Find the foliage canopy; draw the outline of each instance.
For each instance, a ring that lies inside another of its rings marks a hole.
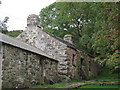
[[[113,66],[114,68],[118,66],[118,64],[120,64],[119,58],[120,51],[119,53],[120,48],[120,44],[119,42],[120,38],[119,33],[120,33],[119,12],[120,4],[119,2],[115,3],[111,2],[103,3],[105,2],[99,3],[95,3],[68,2],[55,2],[47,7],[42,9],[40,13],[41,27],[42,25],[43,29],[49,33],[54,34],[54,35],[62,38],[65,34],[69,34],[68,33],[73,35],[74,44],[78,47],[83,49],[92,54],[95,58],[95,60],[99,61],[101,63],[106,63],[106,65],[111,67]]]

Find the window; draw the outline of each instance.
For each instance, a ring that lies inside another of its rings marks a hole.
[[[81,64],[83,64],[83,60],[85,59],[81,58],[80,59]]]
[[[91,71],[91,61],[89,61],[89,71]]]
[[[72,62],[73,66],[77,66],[75,64],[75,54],[73,54],[72,58]]]

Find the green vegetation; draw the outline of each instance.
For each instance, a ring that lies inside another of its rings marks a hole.
[[[33,86],[33,88],[65,88],[69,86],[70,85],[76,84],[79,83],[84,83],[86,84],[82,86],[75,89],[75,90],[78,89],[79,90],[81,88],[118,88],[118,85],[117,84],[119,80],[120,76],[120,74],[116,73],[118,74],[114,73],[116,74],[111,73],[111,72],[108,68],[104,68],[104,70],[103,68],[100,74],[100,75],[97,76],[91,80],[85,81],[86,80],[80,81],[73,81],[62,83],[57,83],[53,85],[46,84]]]
[[[110,70],[105,68],[104,69],[103,68],[100,74],[101,75],[99,75],[93,79],[95,80],[99,80],[108,79],[109,80],[116,79],[120,78],[120,73],[116,73],[112,74]]]
[[[9,31],[5,32],[5,34],[13,37],[17,37],[19,34],[23,32],[23,30],[17,30],[15,31]]]
[[[78,81],[69,81],[71,82],[60,83],[56,83],[52,85],[46,84],[33,86],[32,88],[65,88],[67,86],[71,84],[78,83]]]
[[[103,85],[105,86],[99,85],[86,85],[81,87],[80,87],[77,89],[82,88],[118,88],[118,85]]]
[[[119,29],[120,31],[119,14],[120,14],[119,9],[120,2],[115,3],[115,2],[104,3],[106,2],[99,3],[95,3],[67,2],[56,2],[41,10],[40,14],[41,20],[41,25],[46,32],[54,34],[56,36],[63,38],[64,35],[67,34],[72,34],[74,43],[77,47],[81,48],[95,57],[94,60],[97,61],[104,67],[104,66],[110,68],[113,72],[116,71],[116,68],[119,72],[120,68],[119,69],[120,62],[120,55],[119,57],[120,51],[119,53],[120,47],[120,42],[119,44],[120,39],[120,35]]]
[[[119,73],[112,74],[110,70],[105,68],[103,69],[102,70],[99,76],[95,77],[93,80],[87,81],[85,81],[83,82],[87,84],[84,86],[82,86],[76,89],[85,88],[119,88],[118,85],[113,85],[110,83],[114,82],[118,82],[120,77],[120,73],[118,74]],[[107,83],[109,84],[106,84]],[[103,84],[103,85],[102,86],[102,84]]]
[[[68,2],[55,2],[47,7],[42,9],[40,13],[40,18],[41,22],[40,23],[44,30],[49,33],[53,34],[56,36],[63,38],[64,35],[67,34],[72,34],[74,43],[77,47],[81,48],[94,57],[95,57],[94,60],[100,63],[103,67],[104,69],[104,66],[109,68],[112,72],[116,72],[115,73],[120,71],[120,55],[119,57],[120,51],[120,32],[119,13],[120,15],[119,8],[120,2],[98,3],[93,2],[95,3]],[[15,37],[16,37],[23,31],[7,31],[9,32],[4,32],[8,35]]]
[[[86,85],[79,88],[118,88],[118,86],[116,85],[107,85],[101,86],[98,84],[103,83],[114,83],[118,82],[120,74],[118,74],[120,70],[119,66],[120,64],[120,58],[119,53],[120,55],[119,49],[120,51],[120,45],[119,41],[120,41],[119,31],[120,27],[120,23],[118,22],[119,18],[119,13],[120,15],[119,8],[120,2],[114,3],[116,2],[110,3],[89,3],[73,2],[55,2],[47,7],[42,9],[40,13],[40,17],[41,21],[40,23],[44,30],[49,33],[62,38],[66,34],[72,34],[74,43],[77,47],[81,48],[93,56],[95,61],[99,62],[102,68],[100,75],[89,81],[81,81],[78,83],[85,83]],[[64,88],[73,83],[57,83],[53,85],[42,85],[34,86],[37,88],[45,88],[43,87],[50,88]]]
[[[91,86],[89,81],[89,83],[85,81],[82,81],[78,83],[83,83],[83,82],[87,84],[85,85],[84,85],[76,89],[83,88],[118,88],[118,85],[112,85],[108,84],[107,86],[107,84],[101,85],[101,83],[106,82],[111,82],[109,81],[99,81],[95,82],[94,86],[92,83]],[[75,84],[79,82],[74,82],[72,83],[57,83],[53,85],[50,85],[46,84],[33,86],[32,88],[65,88],[69,85]],[[93,82],[93,81],[92,80],[92,82]],[[113,81],[112,80],[112,82],[113,82]]]
[[[33,88],[64,88],[65,87],[65,83],[57,83],[53,85],[50,85],[46,84],[33,86]]]
[[[116,88],[119,86],[115,85],[104,85],[102,86],[98,84],[103,83],[118,82],[118,81],[120,77],[120,50],[120,28],[119,17],[120,11],[119,13],[120,2],[98,3],[89,3],[73,2],[55,2],[47,7],[42,9],[40,13],[41,25],[45,31],[49,33],[62,38],[66,34],[72,34],[74,43],[77,47],[81,48],[92,55],[93,56],[95,61],[99,62],[102,68],[103,68],[99,76],[95,77],[93,80],[87,81],[80,81],[80,83],[86,83],[86,85],[79,88]],[[77,82],[70,82],[66,83],[57,83],[53,85],[48,85],[48,84],[33,86],[33,88],[64,88],[69,85],[75,83],[79,83]],[[22,31],[10,31],[5,34],[15,37],[19,35]],[[92,84],[96,84],[97,85],[92,85]]]

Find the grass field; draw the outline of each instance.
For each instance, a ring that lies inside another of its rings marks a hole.
[[[84,85],[86,86],[82,86],[77,89],[82,88],[118,88],[118,85],[103,85],[105,86],[97,85]]]
[[[51,85],[46,84],[40,85],[36,85],[32,87],[34,88],[64,88],[69,85],[71,84],[78,83],[77,81],[70,81],[72,82],[59,83],[58,83]]]
[[[104,83],[109,83],[114,82],[118,82],[119,78],[120,78],[120,74],[112,74],[108,69],[104,69],[100,75],[91,80],[87,81],[81,81],[77,82],[79,81],[74,81],[63,83],[57,83],[53,85],[43,84],[45,85],[37,85],[32,87],[35,88],[64,88],[68,86],[69,85],[77,83],[84,83],[87,84],[76,89],[79,90],[81,88],[114,88],[118,89],[118,85],[106,84]],[[103,83],[105,84],[101,85],[101,83]]]

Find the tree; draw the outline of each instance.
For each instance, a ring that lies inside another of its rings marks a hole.
[[[58,3],[54,3],[47,7],[41,10],[40,14],[41,20],[41,25],[44,29],[44,30],[57,36],[62,37],[66,34],[68,34],[68,33],[73,35],[74,42],[76,46],[83,49],[92,54],[95,58],[95,60],[102,62],[106,62],[106,65],[110,66],[108,65],[111,65],[107,63],[108,61],[109,63],[112,58],[113,55],[114,59],[113,61],[116,61],[118,59],[119,49],[120,48],[118,43],[120,39],[119,34],[119,26],[120,26],[118,21],[119,13],[119,7],[120,3],[90,3],[62,2],[56,2]],[[116,64],[114,67],[118,65],[119,64],[115,62]],[[115,59],[116,56],[116,60]]]
[[[54,3],[51,5],[41,10],[40,16],[41,18],[41,25],[44,29],[44,30],[49,32],[53,34],[62,38],[65,34],[69,34],[68,33],[73,35],[73,39],[75,44],[80,47],[80,45],[83,49],[83,47],[86,48],[86,43],[91,42],[89,38],[90,38],[93,31],[92,27],[89,27],[89,31],[88,29],[83,31],[83,28],[87,27],[85,26],[90,24],[93,25],[91,21],[94,19],[93,17],[95,13],[96,12],[91,12],[90,8],[91,6],[91,4],[87,3],[82,3],[74,2],[70,3],[62,2],[60,3]],[[82,43],[82,39],[83,40],[86,39],[86,42]],[[89,33],[89,35],[84,35],[86,34],[84,33]],[[84,34],[82,34],[83,32]]]
[[[106,62],[106,65],[110,68],[115,68],[119,66],[120,64],[120,60],[119,62],[120,56],[119,58],[120,51],[119,53],[120,49],[120,45],[119,40],[120,42],[120,35],[119,37],[120,32],[119,15],[120,14],[119,11],[119,7],[120,3],[119,2],[117,3],[102,3],[98,6],[103,8],[99,8],[97,9],[101,12],[99,13],[98,14],[96,18],[97,21],[95,25],[95,29],[99,29],[97,30],[96,31],[92,37],[92,39],[94,42],[92,45],[93,48],[95,52],[99,53],[100,54],[99,57],[96,57],[96,61],[97,60],[101,62]]]
[[[7,27],[6,23],[8,22],[9,17],[5,17],[5,18],[2,22],[0,19],[0,30],[2,33],[6,33],[7,31]],[[1,0],[0,3],[1,5]]]

